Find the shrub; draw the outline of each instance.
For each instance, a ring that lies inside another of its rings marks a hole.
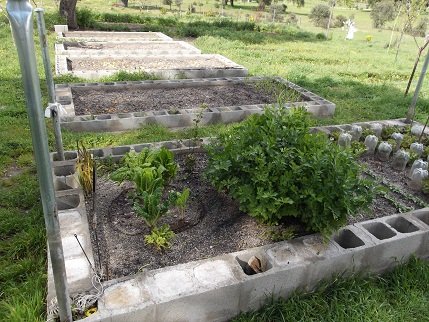
[[[327,39],[326,35],[322,33],[318,33],[317,35],[316,33],[316,39],[321,40],[327,40]]]
[[[330,9],[328,5],[323,4],[319,4],[312,8],[312,9],[309,17],[312,21],[315,26],[321,27],[325,27],[327,26],[330,14]]]
[[[77,22],[78,26],[83,29],[93,28],[96,26],[97,22],[98,15],[91,10],[87,8],[76,9],[76,14]]]
[[[239,202],[241,210],[262,221],[271,224],[279,223],[283,218],[290,216],[299,218],[310,230],[328,233],[345,224],[348,215],[352,215],[360,208],[369,204],[372,200],[371,188],[368,182],[360,177],[360,168],[350,151],[339,148],[336,144],[332,144],[321,134],[309,134],[309,119],[303,110],[289,112],[284,109],[267,108],[263,115],[253,115],[241,124],[220,135],[208,148],[209,160],[206,176],[217,189],[226,191]]]
[[[428,18],[424,18],[420,20],[415,27],[409,26],[411,25],[407,25],[407,27],[405,30],[406,33],[416,37],[425,37],[427,29],[428,23]]]
[[[346,22],[348,20],[347,17],[346,17],[342,15],[337,15],[339,16],[336,16],[334,24],[334,27],[339,28],[340,28],[344,26],[344,22]]]
[[[387,21],[392,21],[395,17],[395,10],[394,3],[390,1],[384,1],[375,4],[370,14],[371,17],[373,21],[373,26],[376,28],[382,28]]]
[[[298,24],[298,19],[296,15],[297,14],[291,13],[289,14],[288,15],[286,21],[287,24],[296,25]]]

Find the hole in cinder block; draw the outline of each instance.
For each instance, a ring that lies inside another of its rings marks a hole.
[[[411,233],[419,230],[416,226],[404,218],[402,217],[396,217],[390,219],[386,221],[390,226],[396,230],[401,233]]]
[[[178,142],[171,141],[167,142],[164,142],[162,143],[162,147],[164,147],[168,149],[176,149],[181,147],[181,144]]]
[[[90,121],[94,120],[94,116],[92,115],[86,115],[82,116],[78,116],[77,119],[80,121]]]
[[[74,174],[76,170],[75,169],[75,165],[66,165],[62,166],[58,166],[54,167],[54,175],[57,176],[66,176]]]
[[[147,116],[145,112],[137,112],[133,113],[134,115],[134,117],[143,117]]]
[[[111,115],[98,115],[94,118],[97,120],[104,120],[111,119]]]
[[[117,114],[117,115],[119,119],[130,118],[132,117],[132,114],[130,113],[121,113]]]
[[[185,145],[185,146],[190,148],[193,147],[197,147],[201,145],[202,141],[200,138],[200,140],[188,139],[182,141],[183,145]]]
[[[80,199],[79,195],[75,194],[71,195],[58,197],[56,198],[57,206],[58,210],[65,210],[72,209],[78,207],[80,203]]]
[[[104,156],[104,152],[103,149],[92,149],[88,151],[95,157],[98,157],[99,158]]]
[[[151,144],[141,144],[139,145],[135,145],[134,148],[135,152],[139,153],[145,148],[150,148],[151,146]]]
[[[236,256],[236,260],[239,264],[246,275],[253,275],[265,272],[269,270],[273,267],[271,263],[268,260],[266,255],[261,253],[255,253],[251,254],[245,254]]]
[[[64,152],[64,159],[67,160],[72,160],[77,159],[77,152]],[[53,156],[53,161],[60,161],[58,153],[54,153]]]
[[[130,151],[130,147],[128,146],[124,146],[120,147],[116,147],[112,148],[112,154],[115,155],[123,155],[129,152]]]
[[[393,237],[397,234],[385,225],[379,222],[373,222],[371,223],[363,224],[363,227],[374,236],[378,239],[381,240],[388,239]]]
[[[345,229],[341,231],[334,237],[334,239],[342,248],[347,249],[354,248],[362,246],[366,245],[365,244],[362,240],[351,231],[349,229]]]
[[[77,186],[76,184],[74,187],[68,184],[63,180],[59,179],[55,179],[54,182],[54,187],[55,191],[61,191],[70,190],[78,187]],[[72,182],[74,182],[73,180]]]
[[[429,212],[425,212],[423,213],[419,213],[413,214],[416,218],[420,220],[426,224],[429,225]]]

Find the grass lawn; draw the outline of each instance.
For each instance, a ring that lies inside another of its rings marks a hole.
[[[330,281],[322,283],[315,291],[309,294],[295,294],[287,300],[271,300],[262,308],[256,312],[247,313],[236,317],[233,322],[307,321],[379,321],[411,321],[420,322],[429,320],[428,312],[429,306],[429,264],[413,259],[409,263],[381,276],[343,278],[339,277]]]
[[[417,50],[412,38],[406,35],[398,59],[395,63],[395,51],[388,53],[384,46],[389,41],[390,31],[372,30],[368,13],[338,8],[336,12],[346,15],[351,12],[355,14],[358,30],[355,41],[344,41],[345,31],[338,29],[332,30],[332,41],[317,40],[315,34],[324,31],[309,24],[308,14],[314,2],[310,2],[303,8],[297,9],[288,3],[301,19],[299,29],[264,23],[260,25],[261,32],[235,30],[217,26],[198,30],[200,37],[190,40],[205,53],[219,53],[247,67],[252,75],[271,75],[284,77],[336,103],[337,111],[333,119],[314,121],[319,124],[336,123],[404,117],[410,98],[402,96]],[[45,318],[46,246],[43,216],[32,153],[32,146],[17,55],[6,18],[0,13],[0,259],[0,321],[41,321]],[[298,320],[304,316],[299,313],[302,307],[308,306],[308,320],[318,320],[326,312],[326,320],[340,320],[352,313],[361,314],[363,320],[398,321],[416,317],[416,321],[424,321],[424,305],[429,302],[429,268],[427,263],[415,261],[382,278],[339,280],[308,296],[296,296],[290,301],[271,304],[258,314],[241,316],[238,320],[264,321],[283,320],[293,320],[293,314],[298,314]],[[76,140],[82,140],[86,147],[100,147],[190,137],[190,131],[172,132],[158,125],[125,133],[74,133],[63,131],[65,149],[75,149]],[[77,7],[88,6],[100,12],[152,15],[159,14],[159,9],[140,12],[139,8],[124,9],[110,6],[115,2],[81,0]],[[201,15],[184,16],[180,25],[160,26],[176,37],[184,34],[179,28],[185,28],[199,19]],[[418,106],[418,119],[424,120],[429,109],[428,87],[425,83]],[[233,12],[229,7],[226,12],[244,20],[245,12],[254,15],[255,3],[240,3]],[[36,46],[45,106],[47,97],[39,50]],[[203,129],[202,136],[214,135],[226,127],[213,126]],[[52,27],[54,2],[45,5],[48,10],[47,25]],[[196,9],[214,8],[214,2],[205,2]],[[54,144],[52,128],[48,121],[50,147]],[[49,42],[52,48],[56,36],[51,32]],[[365,41],[368,34],[374,36],[371,42]],[[360,303],[361,307],[350,306],[352,302]],[[411,308],[415,314],[403,315]],[[174,17],[171,12],[164,17]],[[0,2],[4,9],[5,0]]]

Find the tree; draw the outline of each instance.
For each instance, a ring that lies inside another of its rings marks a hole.
[[[179,15],[181,15],[181,7],[183,3],[183,0],[173,0],[175,1],[175,5],[179,8]]]
[[[166,5],[168,5],[170,8],[170,12],[172,9],[172,2],[174,1],[170,0],[163,0],[163,4]]]
[[[386,22],[391,21],[395,19],[395,7],[393,2],[391,1],[384,1],[375,4],[372,11],[371,11],[370,15],[373,21],[373,26],[376,28],[382,28],[385,24]]]
[[[326,27],[330,16],[330,11],[331,13],[329,6],[324,4],[319,4],[312,8],[309,17],[312,21],[315,26],[322,27]]]
[[[292,3],[298,7],[304,7],[305,3],[305,0],[292,0]]]
[[[60,3],[59,8],[59,12],[61,16],[66,18],[68,27],[71,29],[78,29],[77,19],[76,14],[76,8],[77,0],[61,0]]]

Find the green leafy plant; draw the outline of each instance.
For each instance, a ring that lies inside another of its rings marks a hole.
[[[190,195],[190,190],[189,188],[185,188],[180,194],[180,192],[176,192],[176,198],[175,203],[177,208],[179,209],[180,217],[182,219],[184,218],[185,214],[186,205]]]
[[[113,172],[110,176],[112,180],[121,182],[125,180],[133,181],[136,176],[136,172],[140,169],[149,168],[155,168],[158,174],[163,180],[167,182],[175,176],[178,169],[177,165],[174,161],[174,157],[173,153],[164,147],[157,150],[151,150],[145,147],[140,153],[130,152],[125,155],[123,163],[123,166]]]
[[[304,110],[300,109],[289,112],[285,109],[266,108],[264,115],[252,115],[246,121],[224,133],[208,147],[209,161],[206,174],[208,178],[217,189],[227,191],[231,196],[239,201],[242,210],[263,221],[272,224],[278,223],[286,216],[298,217],[311,230],[328,234],[346,223],[347,215],[353,215],[359,208],[369,205],[372,200],[372,186],[370,182],[360,177],[360,167],[348,149],[341,149],[335,144],[330,144],[323,134],[309,134],[309,121]]]
[[[171,204],[173,203],[171,199],[163,200],[162,195],[162,188],[156,188],[154,191],[150,192],[143,191],[135,200],[133,208],[137,215],[143,218],[148,227],[152,229],[156,228],[158,222],[161,217],[166,214]]]
[[[296,234],[295,229],[293,226],[286,227],[280,226],[272,226],[266,233],[267,237],[273,241],[273,242],[277,242],[281,241],[288,240],[295,238]]]
[[[174,232],[173,232],[169,226],[165,224],[158,228],[154,228],[149,235],[145,235],[144,239],[146,244],[151,245],[153,245],[160,251],[168,248],[171,247],[171,241],[175,236]]]
[[[90,153],[83,144],[77,141],[77,147],[78,157],[76,165],[78,175],[78,179],[86,196],[92,194],[93,185],[93,181],[94,161]]]
[[[351,151],[354,156],[359,157],[364,153],[366,152],[366,147],[364,143],[359,141],[353,141],[351,144]]]
[[[383,140],[386,140],[391,139],[391,135],[394,133],[402,133],[403,131],[403,129],[401,127],[397,126],[384,126],[382,130],[382,132],[381,136]]]
[[[134,177],[133,180],[136,185],[136,193],[141,196],[144,192],[151,193],[157,189],[162,188],[163,184],[163,180],[160,172],[158,168],[152,167],[146,168],[137,168],[134,173]]]

